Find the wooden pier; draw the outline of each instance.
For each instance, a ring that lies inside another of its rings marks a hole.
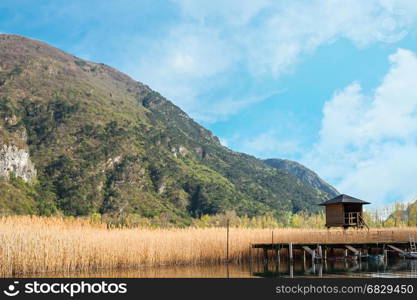
[[[389,241],[385,242],[353,243],[272,243],[252,244],[251,247],[257,249],[263,249],[263,259],[267,262],[270,257],[269,254],[271,252],[279,262],[283,254],[292,263],[296,257],[301,258],[305,261],[310,256],[312,261],[338,259],[371,259],[377,257],[387,259],[392,255],[403,256],[410,251],[410,242],[396,242]],[[338,251],[339,255],[334,254]]]

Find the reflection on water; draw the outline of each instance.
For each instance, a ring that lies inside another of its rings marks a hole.
[[[417,260],[395,259],[397,260],[389,260],[388,262],[381,260],[357,261],[348,260],[344,261],[326,261],[322,263],[302,262],[298,262],[291,265],[287,262],[263,265],[261,270],[258,265],[256,270],[253,273],[254,276],[274,278],[283,277],[383,277],[387,277],[391,278],[396,277],[410,277],[417,278]]]
[[[100,271],[89,273],[85,273],[49,274],[32,274],[28,277],[50,277],[89,278],[87,277],[96,278],[102,277],[107,278],[246,278],[255,277],[250,270],[250,266],[243,264],[224,264],[220,265],[207,265],[185,266],[171,266],[149,267],[143,267],[136,269],[130,269],[111,271]]]
[[[29,276],[50,277],[99,277],[122,278],[132,277],[137,278],[259,278],[263,277],[268,278],[291,277],[400,277],[410,277],[417,278],[417,260],[413,260],[397,259],[386,262],[377,260],[378,261],[329,261],[322,263],[316,263],[297,261],[291,265],[287,262],[283,261],[279,263],[271,262],[268,264],[257,263],[202,266],[151,267],[145,267],[133,270],[111,271],[103,271],[91,273],[47,274],[38,274]]]

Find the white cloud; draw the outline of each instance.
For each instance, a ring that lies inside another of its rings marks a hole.
[[[191,110],[191,114],[196,118],[201,121],[210,123],[214,123],[218,121],[224,121],[230,116],[238,114],[242,110],[247,107],[253,104],[260,102],[277,94],[281,93],[281,91],[273,91],[268,94],[259,94],[255,96],[251,96],[244,98],[237,98],[227,97],[207,103],[200,102],[195,104],[195,105]]]
[[[137,79],[146,83],[179,105],[198,120],[217,120],[229,115],[227,101],[238,98],[228,96],[223,99],[216,99],[214,106],[204,96],[213,94],[215,90],[228,88],[239,94],[239,87],[234,85],[242,75],[251,78],[253,82],[267,78],[275,78],[292,71],[303,58],[313,53],[321,46],[343,38],[349,39],[359,47],[365,47],[375,42],[390,43],[401,40],[416,21],[417,15],[417,7],[413,1],[375,0],[364,1],[352,0],[324,1],[303,1],[241,0],[219,1],[172,0],[181,11],[181,21],[164,37],[157,40],[131,40],[129,44],[132,48],[138,47],[130,54],[131,58],[123,69]],[[255,89],[244,98],[251,98],[260,92]],[[241,110],[253,104],[249,102],[245,105],[234,105]],[[211,116],[204,119],[207,114]]]
[[[305,55],[311,54],[319,47],[324,44],[331,43],[339,38],[346,38],[352,41],[359,47],[364,47],[375,42],[395,42],[403,38],[407,33],[408,26],[414,23],[417,15],[415,9],[411,11],[402,10],[400,5],[390,1],[384,1],[390,4],[384,4],[380,1],[367,1],[344,0],[340,1],[316,1],[302,2],[298,1],[286,2],[275,2],[271,15],[259,26],[252,28],[246,36],[245,45],[248,51],[250,66],[253,73],[257,75],[270,74],[277,76],[290,71],[295,64]]]
[[[228,140],[226,138],[220,137],[219,138],[221,145],[226,146],[224,147],[228,147],[229,145]]]
[[[267,158],[280,156],[284,156],[293,155],[299,152],[301,147],[298,141],[284,138],[280,137],[278,133],[272,130],[263,133],[252,138],[241,139],[240,143],[242,151],[250,153],[262,158]]]
[[[336,187],[342,192],[355,195],[377,204],[381,204],[391,201],[408,201],[417,194],[417,186],[415,182],[415,173],[417,168],[417,58],[411,51],[400,49],[389,57],[391,67],[380,85],[371,93],[367,95],[362,91],[359,83],[353,83],[337,93],[324,105],[322,124],[319,141],[312,150],[304,157],[303,162],[331,181],[336,182]]]
[[[229,0],[227,1],[221,0],[201,1],[191,0],[173,0],[180,8],[185,17],[194,19],[200,23],[208,23],[211,19],[215,19],[219,18],[223,21],[235,26],[240,26],[245,24],[264,9],[270,6],[272,2],[271,0],[259,0],[255,1],[251,0]]]
[[[123,69],[140,81],[144,82],[181,107],[194,116],[200,104],[198,100],[199,96],[212,89],[218,84],[219,80],[216,76],[231,69],[234,61],[230,47],[221,40],[216,30],[197,26],[182,26],[175,27],[164,40],[156,42],[141,39],[133,40],[132,44],[147,45],[138,56],[135,50],[128,54],[130,63]]]

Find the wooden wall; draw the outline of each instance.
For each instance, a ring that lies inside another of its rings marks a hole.
[[[326,205],[326,226],[339,226],[344,224],[344,213],[343,206],[340,202],[340,204],[334,204]]]

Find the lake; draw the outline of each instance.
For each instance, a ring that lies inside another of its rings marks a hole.
[[[393,259],[386,262],[382,261],[328,261],[324,263],[317,263],[313,264],[310,260],[305,263],[297,261],[291,266],[288,262],[283,261],[279,264],[271,262],[267,265],[259,263],[236,264],[185,266],[180,266],[144,267],[136,269],[113,271],[103,271],[90,273],[54,274],[39,274],[29,276],[50,277],[100,277],[123,278],[131,277],[136,278],[269,278],[292,277],[361,277],[398,278],[400,277],[417,278],[417,260],[399,259]]]

